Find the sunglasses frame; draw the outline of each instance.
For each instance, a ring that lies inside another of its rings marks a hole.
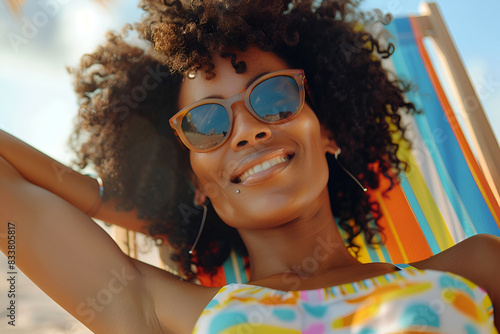
[[[231,134],[233,126],[233,117],[234,111],[231,106],[236,102],[243,101],[248,111],[258,120],[267,124],[280,124],[290,121],[297,116],[304,106],[305,100],[305,93],[304,86],[307,90],[307,84],[305,80],[305,75],[303,69],[287,69],[264,74],[256,80],[243,92],[234,95],[227,99],[222,99],[214,98],[204,99],[187,106],[170,118],[169,123],[175,133],[189,150],[202,153],[214,150],[224,144]],[[293,78],[297,85],[299,90],[299,105],[297,111],[288,117],[278,121],[266,121],[255,112],[250,102],[250,96],[254,88],[264,81],[279,76],[285,76]],[[197,148],[192,145],[186,136],[182,128],[182,120],[186,114],[195,108],[207,104],[217,104],[223,107],[226,111],[228,115],[229,126],[226,135],[222,141],[211,147],[203,149]]]

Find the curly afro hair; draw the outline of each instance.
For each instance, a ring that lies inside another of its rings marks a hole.
[[[400,142],[392,139],[396,131],[404,141],[404,130],[399,112],[415,112],[414,105],[403,98],[407,87],[396,79],[391,79],[379,59],[389,57],[393,50],[392,45],[384,45],[362,27],[374,22],[391,20],[376,11],[367,14],[358,10],[358,1],[338,0],[311,1],[229,0],[156,1],[144,0],[139,4],[146,13],[141,23],[126,27],[122,33],[108,33],[107,42],[93,53],[83,56],[80,66],[73,70],[80,104],[75,130],[71,139],[72,145],[77,154],[77,165],[82,168],[93,166],[105,182],[105,199],[111,196],[117,199],[119,210],[138,209],[138,218],[150,220],[149,235],[164,236],[175,250],[173,257],[187,278],[192,279],[197,271],[214,274],[233,248],[245,255],[246,250],[236,230],[224,224],[210,205],[206,226],[193,257],[187,253],[199,230],[201,210],[192,204],[194,195],[194,178],[189,164],[188,151],[179,144],[167,122],[177,110],[177,95],[182,78],[187,72],[205,67],[207,80],[214,76],[212,55],[226,53],[230,50],[246,51],[249,46],[276,53],[293,68],[301,68],[305,71],[315,104],[313,108],[321,123],[330,130],[342,151],[342,162],[366,187],[377,189],[381,175],[394,183],[405,165],[396,155]],[[333,212],[346,236],[348,246],[357,251],[353,239],[363,232],[369,244],[379,242],[374,237],[381,229],[377,222],[381,215],[377,206],[339,167],[329,156],[330,173],[336,175],[328,184]],[[134,46],[124,38],[132,30],[137,31],[142,45]],[[244,72],[247,66],[233,55],[231,60],[236,73]]]

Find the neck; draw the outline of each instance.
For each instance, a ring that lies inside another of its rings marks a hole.
[[[260,280],[278,274],[289,274],[307,277],[318,275],[329,271],[358,263],[347,250],[343,240],[340,235],[331,211],[328,193],[326,189],[314,206],[307,209],[302,216],[273,228],[265,229],[239,229],[240,234],[248,250],[251,267],[250,281]]]

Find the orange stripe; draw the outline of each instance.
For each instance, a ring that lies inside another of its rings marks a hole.
[[[249,259],[247,255],[245,258],[244,256],[245,270],[246,276],[246,280],[248,283],[250,276],[251,272],[250,271]]]
[[[450,125],[461,148],[470,170],[495,220],[500,229],[500,208],[471,150],[447,99],[443,89],[433,68],[432,64],[423,44],[423,37],[418,29],[414,18],[410,17],[410,24],[415,37],[416,44],[429,77],[433,85],[444,112]]]
[[[384,228],[383,232],[386,238],[385,242],[385,246],[389,253],[394,264],[395,263],[407,263],[407,257],[405,253],[399,238],[396,233],[392,219],[390,214],[385,204],[385,198],[381,194],[379,189],[371,191],[370,196],[370,200],[378,202],[380,206],[380,210],[382,214],[379,224]]]
[[[393,188],[389,193],[387,193],[384,199],[387,209],[391,214],[391,219],[395,222],[394,227],[404,247],[409,262],[412,262],[425,259],[433,255],[432,251],[420,226],[404,194],[404,192],[400,185]],[[381,182],[382,187],[389,187],[389,181],[384,178],[385,181]],[[387,186],[384,185],[385,182]]]
[[[217,273],[213,276],[205,272],[200,273],[197,277],[200,281],[201,286],[214,287],[218,287],[223,286],[227,284],[224,269],[221,265],[218,269],[217,267]]]
[[[403,246],[407,259],[410,262],[421,260],[429,257],[433,255],[432,251],[409,204],[400,185],[399,184],[394,186],[392,190],[386,194],[382,196],[379,200],[384,202],[387,212],[390,212],[390,219],[393,223],[393,228]],[[381,177],[379,189],[387,189],[390,184],[386,178]]]

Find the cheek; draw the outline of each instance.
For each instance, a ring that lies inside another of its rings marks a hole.
[[[198,167],[203,166],[203,168],[195,170],[196,166],[193,169],[198,179],[197,187],[210,201],[218,216],[225,222],[232,222],[237,213],[239,196],[234,188],[234,185],[229,181],[229,177],[218,177],[217,169],[211,169],[210,161],[203,162],[199,160],[194,163]]]
[[[307,178],[311,185],[320,187],[325,186],[328,181],[329,175],[329,170],[326,157],[327,149],[327,141],[323,138],[320,124],[315,114],[311,109],[306,109],[304,115],[306,116],[302,122],[300,130],[302,133],[302,137],[304,160],[304,171],[309,171],[309,173],[302,174],[304,178]]]
[[[214,159],[210,159],[206,154],[195,153],[191,152],[190,157],[191,167],[195,175],[197,180],[195,186],[206,196],[211,198],[210,194],[214,192],[215,190],[214,184],[216,184],[214,176],[216,173],[213,164]]]
[[[321,126],[319,121],[315,113],[309,108],[306,108],[300,116],[305,116],[300,119],[300,123],[297,127],[296,133],[299,133],[302,138],[301,139],[305,146],[307,151],[311,150],[313,151],[309,152],[313,159],[318,158],[324,157],[324,154],[326,154],[326,148],[324,145],[325,143],[322,136]],[[323,154],[317,154],[321,152]]]
[[[226,197],[224,194],[232,184],[230,181],[229,174],[224,170],[220,164],[222,157],[212,153],[195,153],[191,152],[190,156],[191,166],[197,179],[195,186],[207,197],[211,200],[213,204],[222,197]]]

